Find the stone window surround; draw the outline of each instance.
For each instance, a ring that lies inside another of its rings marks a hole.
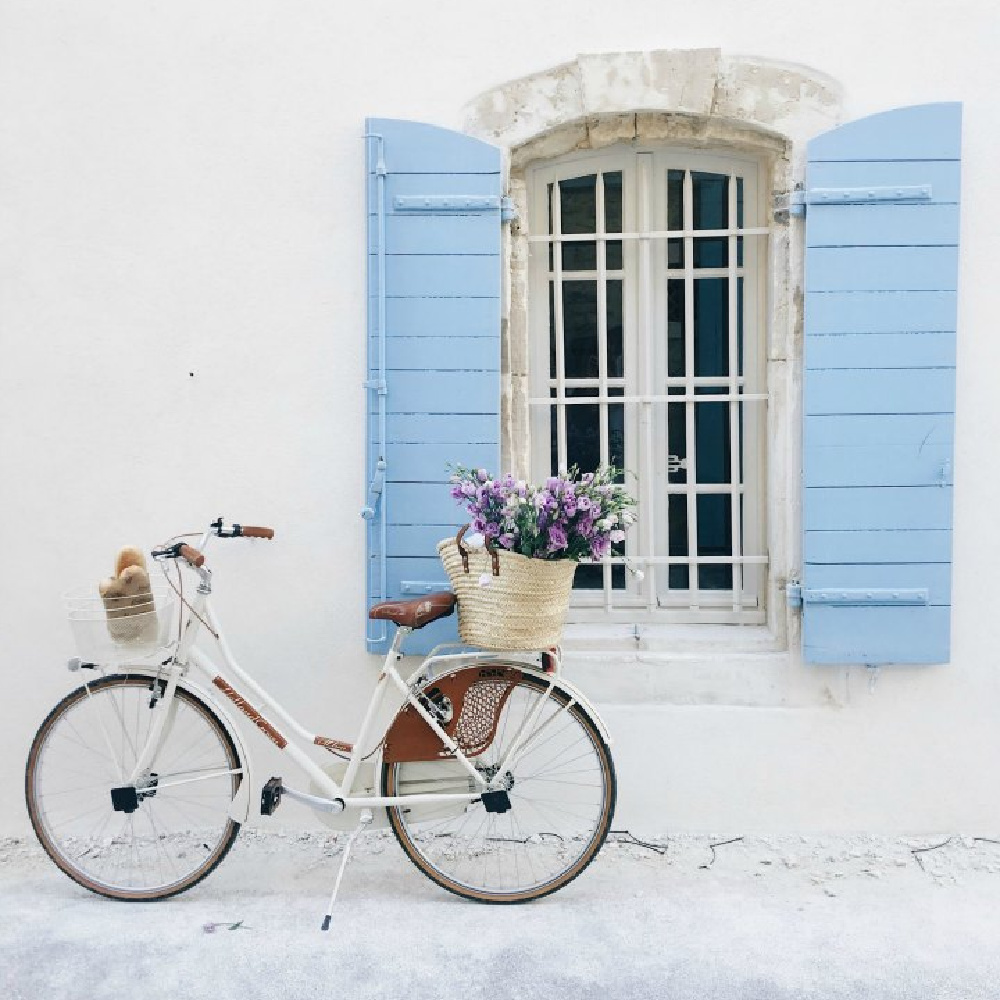
[[[506,240],[502,340],[502,464],[522,477],[528,475],[528,291],[527,170],[535,162],[621,143],[660,145],[751,154],[762,163],[765,189],[770,178],[772,204],[804,181],[805,142],[839,123],[840,87],[828,77],[809,68],[752,57],[724,55],[718,48],[581,55],[573,61],[500,86],[474,99],[466,108],[465,131],[505,149],[508,191],[518,215]],[[767,653],[797,645],[797,618],[787,612],[783,587],[800,562],[799,524],[800,410],[802,322],[802,228],[780,213],[772,218],[770,301],[767,341],[767,380],[772,399],[767,418],[768,460],[768,509],[785,511],[790,516],[769,518],[768,547],[770,558],[766,627],[739,627],[738,639],[730,626],[645,626],[634,634],[626,627],[608,627],[601,636],[585,625],[588,647],[603,638],[610,648],[620,649],[626,630],[635,648],[701,651],[722,650],[736,642],[741,651]]]

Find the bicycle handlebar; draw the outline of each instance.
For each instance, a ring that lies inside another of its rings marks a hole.
[[[254,526],[246,526],[234,525],[234,531],[239,535],[246,537],[251,537],[269,539],[273,539],[274,535],[274,530],[268,527]]]
[[[193,568],[199,568],[205,563],[205,555],[197,549],[186,544],[181,544],[178,549],[178,555],[184,558]]]
[[[274,539],[274,530],[268,527],[258,526],[245,526],[235,523],[227,527],[221,517],[210,525],[210,531],[201,536],[201,546],[207,544],[213,534],[222,538],[244,537],[268,539]],[[152,552],[153,558],[183,558],[194,568],[199,569],[205,564],[205,555],[200,549],[178,542]]]

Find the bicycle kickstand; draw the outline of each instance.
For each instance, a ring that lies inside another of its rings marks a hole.
[[[346,844],[329,904],[322,923],[321,930],[326,931],[330,929],[333,909],[352,847],[357,837],[373,820],[373,813],[371,809],[366,808],[361,810],[358,826],[351,834]]]

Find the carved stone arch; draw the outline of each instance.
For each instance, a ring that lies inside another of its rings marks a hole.
[[[475,98],[465,109],[465,131],[506,149],[510,195],[519,214],[508,239],[503,347],[503,465],[521,476],[528,476],[528,226],[526,173],[531,164],[579,151],[595,150],[619,143],[669,144],[754,154],[765,163],[774,200],[793,189],[802,179],[806,139],[838,124],[841,106],[839,85],[829,77],[805,67],[745,56],[725,55],[718,48],[581,55],[574,60],[497,87]],[[772,321],[768,346],[769,378],[779,388],[793,376],[801,335],[801,253],[796,234],[781,217],[776,220],[772,245]]]

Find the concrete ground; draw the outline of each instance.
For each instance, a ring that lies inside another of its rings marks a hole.
[[[677,837],[660,844],[662,853],[614,836],[590,869],[565,890],[528,906],[492,907],[463,901],[439,889],[413,868],[386,832],[371,832],[351,862],[329,934],[319,929],[345,837],[326,833],[247,833],[215,874],[185,895],[155,904],[122,904],[101,899],[76,886],[52,866],[33,842],[0,841],[0,994],[7,1000],[96,1000],[127,997],[231,1000],[327,997],[474,1000],[481,998],[668,998],[672,1000],[795,998],[925,998],[967,1000],[1000,997],[1000,844],[977,838],[746,838],[712,848],[722,838]]]

